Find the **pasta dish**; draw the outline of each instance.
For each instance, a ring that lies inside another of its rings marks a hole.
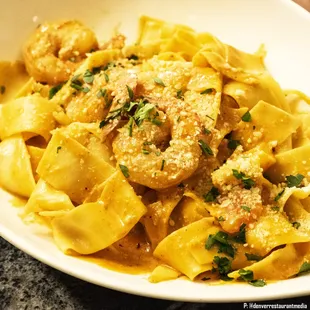
[[[49,228],[58,247],[63,253],[92,261],[125,272],[150,272],[149,281],[154,282],[175,279],[181,276],[197,281],[222,281],[245,282],[260,288],[271,280],[280,280],[303,275],[310,271],[310,99],[301,92],[281,89],[264,65],[265,50],[261,47],[252,55],[224,43],[209,33],[198,33],[189,27],[142,16],[139,21],[139,34],[136,42],[131,45],[125,44],[126,37],[116,31],[109,41],[99,43],[93,31],[76,20],[40,24],[22,47],[23,62],[0,62],[0,184],[5,190],[28,199],[20,217],[27,223],[41,223]]]

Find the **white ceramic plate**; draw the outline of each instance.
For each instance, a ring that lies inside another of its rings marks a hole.
[[[199,31],[209,31],[224,41],[246,51],[254,52],[261,42],[265,44],[268,51],[267,64],[270,70],[283,88],[296,88],[310,94],[309,80],[310,64],[310,14],[305,11],[289,0],[141,0],[115,0],[111,1],[97,0],[90,1],[80,0],[34,0],[28,1],[12,0],[7,2],[0,11],[0,59],[16,59],[19,55],[20,47],[29,33],[41,22],[62,19],[76,18],[95,29],[100,38],[108,37],[112,29],[120,23],[121,29],[129,39],[134,40],[137,28],[138,17],[143,14],[189,25]],[[262,288],[258,288],[243,284],[213,286],[180,280],[151,284],[147,281],[147,276],[136,276],[117,273],[87,262],[62,254],[57,248],[48,234],[36,226],[26,226],[18,217],[18,209],[12,207],[11,196],[0,190],[0,235],[20,249],[41,261],[68,274],[99,285],[125,292],[158,298],[202,302],[249,301],[280,298],[285,298],[310,294],[310,275],[270,284]]]

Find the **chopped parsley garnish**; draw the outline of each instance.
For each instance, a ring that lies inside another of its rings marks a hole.
[[[205,247],[208,251],[216,245],[218,248],[218,253],[224,253],[228,255],[234,259],[235,251],[234,247],[230,244],[229,239],[229,237],[227,233],[220,231],[214,235],[210,234],[206,242]]]
[[[299,273],[298,271],[298,275],[302,275],[310,272],[310,263],[308,262],[304,262],[300,268]]]
[[[156,77],[155,76],[154,81],[155,83],[164,87],[165,87],[165,84],[164,83],[160,78]]]
[[[134,113],[134,118],[138,125],[140,125],[143,121],[144,120],[148,118],[151,112],[155,107],[153,104],[147,103],[146,104],[137,109],[135,115]]]
[[[162,161],[160,170],[163,171],[164,169],[165,164],[165,160],[163,159]]]
[[[274,201],[278,201],[284,193],[285,191],[285,187],[283,190],[278,193],[274,199]]]
[[[199,93],[203,95],[204,94],[208,94],[212,93],[214,89],[212,88],[208,88],[203,91]]]
[[[177,122],[179,122],[181,117],[179,116],[178,115]]]
[[[281,209],[277,206],[275,206],[271,207],[272,212],[273,211],[277,211],[276,212],[280,210]]]
[[[59,84],[53,87],[49,90],[49,99],[52,99],[58,92],[58,91],[62,88],[63,84],[64,83]]]
[[[204,127],[203,129],[203,133],[207,135],[211,133],[211,131]]]
[[[249,212],[251,212],[251,208],[245,205],[242,205],[241,208],[246,211]]]
[[[237,171],[239,170],[233,169],[232,168],[233,174],[233,175],[236,179],[241,180],[245,189],[249,189],[254,186],[255,186],[255,181],[248,177],[246,177],[246,175],[242,172]]]
[[[208,193],[203,195],[204,201],[207,202],[212,202],[216,201],[217,196],[221,195],[220,194],[219,191],[216,187],[212,187]]]
[[[232,269],[232,261],[227,258],[228,257],[223,257],[215,256],[213,260],[213,263],[217,265],[217,266],[216,270],[219,272],[220,276],[221,279],[224,280],[228,281],[232,279],[227,276],[227,275]]]
[[[254,276],[253,271],[250,270],[240,269],[238,272],[240,276],[239,279],[243,280],[247,282],[251,285],[257,287],[262,287],[266,285],[266,282],[264,280],[260,279],[257,280],[253,280]]]
[[[286,176],[287,186],[291,188],[292,187],[296,187],[300,186],[301,183],[304,178],[304,176],[300,174],[298,174],[295,176],[292,175]]]
[[[90,89],[88,87],[84,87],[83,88],[82,83],[79,79],[81,74],[80,74],[73,76],[73,78],[71,80],[70,86],[75,89],[79,91],[81,91],[85,93],[89,92]]]
[[[116,66],[114,62],[110,62],[106,64],[103,68],[104,72],[105,71],[111,68],[111,67],[115,67]]]
[[[142,149],[142,153],[146,155],[150,154],[150,151],[146,149]]]
[[[254,280],[247,282],[251,285],[257,287],[261,287],[266,286],[266,282],[262,279],[256,279],[258,280]]]
[[[251,115],[249,111],[247,111],[241,118],[243,122],[250,122],[252,119]]]
[[[252,281],[254,276],[253,273],[254,272],[250,270],[240,269],[238,272],[240,276],[240,280],[241,279],[248,282],[248,281]]]
[[[97,94],[97,96],[96,94],[97,98],[105,97],[107,94],[107,90],[105,89],[100,89]]]
[[[3,95],[5,93],[6,87],[3,85],[1,85],[0,88],[0,94]]]
[[[151,119],[151,122],[157,126],[161,126],[162,124],[162,122],[158,119],[155,118]]]
[[[154,143],[152,142],[145,141],[144,143],[143,141],[143,145],[152,145]]]
[[[241,244],[245,244],[246,242],[246,232],[245,230],[246,224],[243,223],[240,227],[239,230],[239,232],[232,237],[232,240],[236,242]]]
[[[231,139],[229,140],[227,145],[229,149],[234,150],[240,145],[241,145],[240,141],[239,140],[235,140]]]
[[[261,256],[249,253],[245,253],[245,255],[248,261],[260,261],[263,257]]]
[[[204,154],[208,156],[209,155],[213,156],[214,154],[212,150],[203,140],[199,140],[198,143]]]
[[[139,57],[137,55],[133,54],[127,58],[129,59],[127,60],[136,60],[134,61],[139,60]]]
[[[132,101],[134,97],[134,94],[132,88],[127,85],[126,86],[128,92],[129,98],[131,101]]]
[[[128,178],[129,176],[129,171],[127,167],[127,166],[119,164],[120,169],[125,177]]]
[[[182,99],[183,97],[183,93],[182,89],[181,89],[177,91],[176,96],[178,99]]]
[[[106,83],[110,82],[109,81],[109,77],[108,74],[104,72],[104,74],[103,72]]]
[[[94,80],[94,76],[93,72],[92,72],[88,69],[87,69],[84,74],[83,77],[84,82],[90,84],[92,84]]]
[[[208,115],[206,115],[206,117],[214,121],[215,119]]]
[[[296,221],[292,223],[292,226],[297,229],[300,229],[298,228],[302,225],[298,222]]]
[[[160,156],[161,152],[160,151],[156,151],[155,154],[156,156]]]
[[[128,130],[129,132],[128,133],[130,137],[132,137],[133,123],[134,120],[133,117],[130,117],[129,119],[128,126]]]
[[[218,219],[219,223],[221,221],[225,221],[225,218],[222,216],[221,215]]]
[[[58,146],[56,151],[57,155],[62,148],[61,146]]]

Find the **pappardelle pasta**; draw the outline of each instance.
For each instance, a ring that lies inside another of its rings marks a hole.
[[[265,68],[263,47],[253,54],[246,53],[224,43],[209,33],[198,33],[186,26],[172,24],[142,15],[139,22],[139,36],[134,45],[125,45],[125,37],[117,32],[108,42],[99,43],[93,31],[76,21],[41,24],[23,47],[24,62],[0,64],[0,185],[9,192],[28,198],[21,217],[27,222],[38,222],[49,227],[57,245],[65,254],[91,258],[95,261],[104,260],[130,273],[135,268],[151,272],[149,281],[158,282],[185,276],[191,280],[247,282],[254,286],[263,287],[268,280],[281,280],[310,272],[310,99],[299,91],[283,91]]]

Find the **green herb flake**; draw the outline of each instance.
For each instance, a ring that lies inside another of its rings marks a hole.
[[[239,140],[235,140],[231,139],[229,140],[227,145],[229,149],[234,150],[240,145],[241,145],[240,141]]]
[[[250,113],[248,110],[241,118],[243,122],[251,122],[252,118]]]
[[[155,118],[150,121],[157,126],[161,126],[162,124],[162,122],[158,119]]]
[[[263,257],[261,256],[249,253],[245,253],[245,255],[248,261],[258,261],[262,260]]]
[[[146,155],[150,154],[150,151],[146,149],[142,149],[142,153]]]
[[[212,187],[208,193],[203,195],[204,201],[207,202],[212,202],[216,201],[216,198],[220,195],[219,191],[216,187]]]
[[[93,72],[92,72],[88,69],[87,69],[84,74],[83,77],[84,82],[90,84],[92,84],[94,80],[94,76]]]
[[[132,88],[127,85],[126,86],[128,92],[129,98],[131,101],[134,99],[134,93],[132,89]]]
[[[198,143],[201,149],[206,156],[210,155],[211,156],[215,155],[214,154],[212,150],[203,140],[199,140]]]
[[[128,130],[129,132],[128,133],[130,137],[132,137],[133,125],[134,120],[133,117],[130,117],[129,119],[128,126]]]
[[[133,54],[129,56],[128,59],[129,60],[135,60],[135,61],[139,60],[139,57],[137,55]]]
[[[120,169],[125,177],[128,178],[129,176],[129,168],[128,170],[127,166],[119,164]]]
[[[211,131],[204,127],[203,130],[203,134],[209,135],[210,133],[211,135]]]
[[[53,87],[49,90],[49,99],[52,99],[58,92],[58,91],[62,88],[63,84],[64,83],[59,84]]]
[[[148,145],[152,145],[154,143],[152,142],[146,141],[142,143],[144,144],[142,145],[146,145],[144,146]]]
[[[245,205],[242,205],[241,208],[246,211],[249,212],[251,212],[251,208]]]
[[[298,274],[298,275],[302,275],[310,272],[310,263],[308,262],[304,262],[301,266],[299,271]]]
[[[161,154],[161,152],[160,151],[156,151],[155,154],[156,156],[160,156]]]
[[[182,99],[183,97],[183,92],[181,88],[180,91],[179,89],[176,93],[176,97],[179,99]]]
[[[300,229],[298,228],[302,225],[298,222],[296,221],[292,223],[292,226],[297,229]]]
[[[254,272],[250,270],[240,269],[238,272],[240,276],[240,280],[241,279],[248,282],[248,281],[252,281],[254,276],[253,273]]]
[[[292,175],[286,176],[287,186],[291,188],[292,187],[299,187],[301,183],[304,178],[304,176],[300,174],[298,174],[295,176]]]
[[[213,121],[215,120],[215,119],[208,115],[205,116]]]
[[[233,262],[226,257],[223,257],[215,256],[213,260],[213,263],[217,265],[217,270],[221,276],[227,276],[227,275],[232,269],[231,265],[232,263]]]
[[[156,77],[155,76],[154,81],[155,83],[164,87],[166,86],[162,80],[160,78]]]
[[[228,255],[233,258],[234,258],[235,254],[235,250],[233,246],[230,243],[228,239],[229,239],[229,237],[227,233],[220,231],[213,235],[209,235],[209,236],[205,244],[205,248],[208,250],[210,250],[215,244],[218,248],[218,253],[224,253]]]
[[[224,221],[225,221],[225,218],[222,216],[221,215],[218,219],[219,222]]]
[[[233,236],[232,240],[236,242],[241,244],[245,244],[246,242],[246,232],[245,230],[246,224],[243,223],[240,227],[239,230],[239,232]]]
[[[242,172],[237,171],[239,170],[233,169],[232,168],[233,175],[236,179],[241,180],[245,189],[249,189],[254,186],[255,186],[255,181],[248,177]]]
[[[160,170],[163,171],[164,169],[165,164],[165,160],[163,159],[162,161]]]
[[[56,151],[57,155],[62,148],[61,146],[58,146]]]
[[[114,62],[110,62],[106,64],[103,68],[104,72],[105,71],[111,68],[116,66]]]
[[[267,285],[265,281],[262,279],[256,279],[258,280],[254,280],[247,282],[251,285],[257,287],[262,287]]]
[[[144,105],[137,109],[134,115],[134,119],[135,119],[138,125],[139,125],[146,119],[148,119],[151,112],[156,107],[152,104],[148,103]]]
[[[285,191],[285,187],[283,190],[278,193],[274,199],[274,201],[277,201],[281,198]]]
[[[107,94],[107,90],[105,89],[100,89],[97,94],[97,96],[96,94],[97,98],[105,97],[103,98],[105,98]]]
[[[81,75],[82,74],[76,74],[78,75],[74,75],[71,80],[72,83],[73,81],[73,83],[78,81],[80,83],[79,79]]]
[[[272,209],[270,210],[278,212],[280,209],[278,206],[274,206],[270,208]]]
[[[109,77],[108,74],[104,72],[104,74],[103,72],[106,83],[110,82],[109,81]]]
[[[214,89],[212,88],[208,88],[203,91],[199,93],[203,95],[206,94],[211,94],[212,93]]]

